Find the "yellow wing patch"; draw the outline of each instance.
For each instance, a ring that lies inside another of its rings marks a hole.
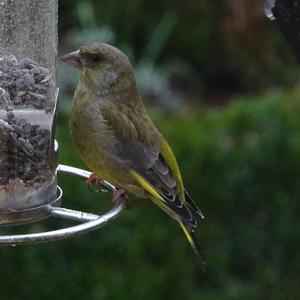
[[[131,173],[134,178],[149,194],[156,199],[157,202],[159,201],[163,203],[165,203],[165,201],[162,197],[152,185],[143,177],[135,171],[133,170],[131,170]],[[157,204],[159,203],[155,203]],[[161,206],[160,204],[159,206]]]
[[[151,183],[150,183],[143,177],[135,171],[131,169],[131,174],[133,177],[140,185],[143,188],[149,193],[151,200],[173,219],[180,223],[181,221],[180,217],[171,209],[167,206],[166,201],[162,197],[156,190]]]

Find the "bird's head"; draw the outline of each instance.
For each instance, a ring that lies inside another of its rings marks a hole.
[[[90,81],[99,86],[110,86],[115,84],[119,77],[128,77],[132,77],[133,73],[131,65],[126,55],[117,48],[107,44],[103,43],[94,43],[94,44],[82,46],[79,50],[72,52],[61,57],[62,61],[71,65],[81,70],[81,77],[86,81]]]

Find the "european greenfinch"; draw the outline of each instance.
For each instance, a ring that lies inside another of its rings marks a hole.
[[[150,199],[179,224],[192,247],[198,259],[202,261],[199,248],[194,237],[194,231],[197,226],[198,215],[203,218],[201,211],[185,190],[179,168],[175,157],[168,143],[149,118],[138,91],[132,67],[126,55],[113,46],[103,43],[96,43],[91,45],[83,46],[78,50],[63,56],[61,60],[80,69],[80,79],[74,95],[72,108],[70,116],[70,128],[76,149],[83,162],[100,178],[108,181],[118,187],[120,191],[128,191],[139,197]]]

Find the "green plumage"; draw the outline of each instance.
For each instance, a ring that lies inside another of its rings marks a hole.
[[[171,217],[180,224],[184,232],[199,258],[199,252],[192,234],[197,225],[196,214],[203,215],[193,201],[186,196],[180,172],[174,155],[169,145],[153,124],[146,111],[139,95],[131,66],[126,56],[118,49],[106,44],[94,44],[94,45],[82,47],[75,58],[74,53],[66,56],[62,59],[81,69],[80,80],[75,92],[73,105],[70,117],[70,129],[77,150],[84,163],[98,176],[143,198],[149,198]]]

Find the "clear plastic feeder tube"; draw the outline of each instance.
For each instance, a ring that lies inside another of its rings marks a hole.
[[[50,203],[56,199],[56,180],[57,154],[54,148],[54,124],[57,95],[55,72],[57,49],[57,0],[0,0],[0,212],[25,210]]]

